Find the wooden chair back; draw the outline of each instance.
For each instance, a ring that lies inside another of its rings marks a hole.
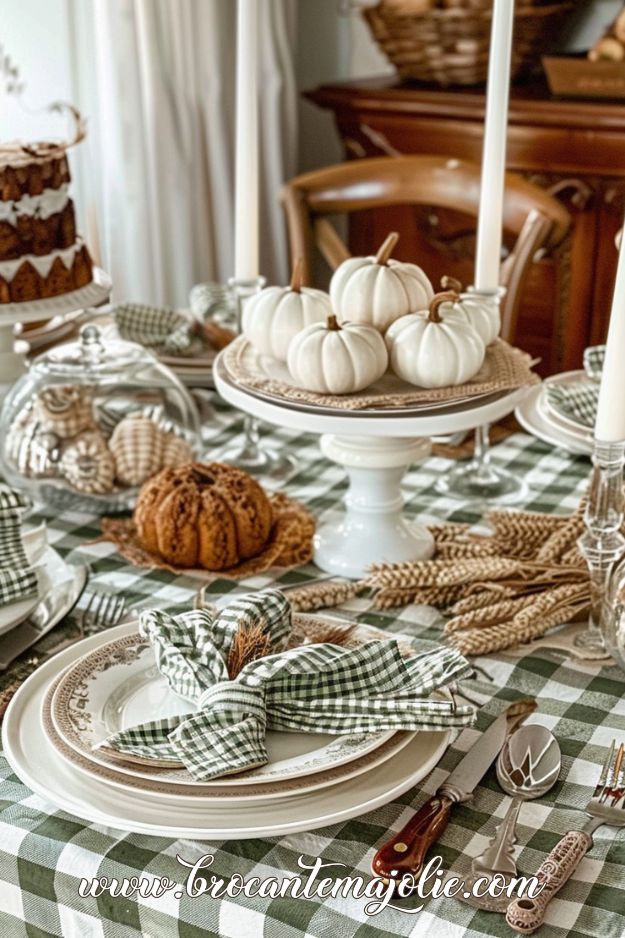
[[[425,206],[459,212],[478,219],[481,168],[478,164],[440,156],[408,155],[362,159],[324,168],[298,176],[282,187],[281,199],[286,217],[292,259],[301,258],[303,263],[303,283],[311,285],[314,253],[317,248],[333,270],[351,254],[330,220],[329,216],[350,214],[369,209],[392,206]],[[570,226],[570,216],[562,204],[547,192],[516,174],[507,173],[506,180],[503,228],[516,239],[501,268],[501,284],[507,291],[502,306],[502,336],[510,341],[514,337],[523,284],[533,262],[539,253],[551,251],[563,240]]]

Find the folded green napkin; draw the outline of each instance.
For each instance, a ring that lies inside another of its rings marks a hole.
[[[595,424],[599,392],[599,384],[601,377],[605,355],[605,345],[588,347],[583,355],[584,368],[589,380],[582,380],[565,385],[547,382],[545,388],[548,404],[557,413],[576,422],[589,429],[593,429]]]
[[[175,692],[196,703],[197,712],[161,719],[123,730],[99,745],[142,757],[180,761],[197,780],[207,780],[253,768],[268,761],[264,738],[267,730],[322,732],[332,734],[373,733],[388,729],[411,730],[466,726],[474,721],[474,709],[447,698],[434,699],[431,693],[471,673],[470,664],[455,650],[444,647],[404,660],[395,640],[374,641],[353,649],[330,644],[309,644],[287,650],[284,645],[291,631],[290,606],[279,590],[266,590],[235,599],[228,607],[214,614],[204,609],[173,616],[157,611],[142,612],[139,631],[154,647],[157,666]],[[234,680],[228,679],[228,656],[236,630],[260,624],[270,639],[275,653],[246,664]]]
[[[174,355],[189,351],[197,339],[194,329],[194,323],[177,310],[166,307],[161,308],[140,304],[127,303],[115,306],[112,311],[119,334],[124,339],[135,342],[150,348],[159,348]]]
[[[28,502],[18,493],[0,482],[0,606],[35,597],[38,591],[38,581],[36,573],[30,566],[22,541],[21,526],[21,519]]]

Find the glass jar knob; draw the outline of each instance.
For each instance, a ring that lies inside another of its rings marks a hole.
[[[103,345],[99,328],[92,323],[88,323],[80,329],[81,352],[85,361],[90,364],[97,364],[101,361],[105,354],[105,349]]]

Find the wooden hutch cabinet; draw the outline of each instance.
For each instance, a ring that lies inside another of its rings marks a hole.
[[[518,344],[542,359],[542,374],[581,367],[582,349],[605,338],[617,260],[615,237],[625,214],[625,102],[557,100],[542,85],[513,87],[511,95],[507,155],[507,168],[523,175],[562,199],[574,219],[570,234],[554,255],[538,260],[524,294],[517,334]],[[481,161],[485,93],[475,89],[438,90],[400,82],[389,77],[325,86],[305,95],[311,102],[333,111],[347,159],[402,153],[434,154]],[[443,272],[454,273],[466,283],[472,280],[474,233],[463,220],[424,210],[418,219],[414,208],[378,209],[350,219],[350,249],[356,253],[370,253],[392,227],[401,232],[399,257],[419,261],[434,279]]]

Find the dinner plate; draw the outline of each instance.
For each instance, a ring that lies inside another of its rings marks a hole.
[[[5,756],[16,775],[37,794],[60,809],[86,821],[122,830],[165,837],[207,840],[231,840],[278,836],[321,828],[357,817],[397,798],[422,780],[437,764],[449,744],[450,731],[420,732],[395,756],[370,771],[327,788],[264,804],[186,804],[163,797],[148,800],[140,793],[123,792],[102,781],[81,776],[60,758],[44,731],[40,718],[43,700],[51,681],[75,659],[76,645],[60,652],[38,668],[19,688],[8,707],[2,724],[2,743]],[[81,651],[88,652],[98,647],[100,635],[82,640]]]
[[[555,416],[570,429],[584,432],[591,435],[595,426],[588,423],[584,423],[560,407],[555,403],[549,400],[545,393],[545,404],[550,413]],[[544,380],[544,385],[553,384],[567,386],[583,384],[591,385],[597,387],[597,383],[591,380],[583,369],[579,369],[550,376]]]
[[[573,421],[565,419],[558,412],[553,409],[548,399],[545,390],[537,399],[537,410],[540,417],[549,425],[573,437],[583,443],[592,443],[593,438],[592,431]]]
[[[544,393],[542,384],[529,391],[519,406],[515,409],[515,417],[527,432],[541,440],[551,445],[576,455],[592,455],[592,445],[586,442],[567,430],[562,429],[543,417],[538,408],[538,402],[541,394]]]
[[[45,732],[60,757],[77,771],[88,777],[105,780],[108,784],[121,790],[141,792],[145,797],[166,795],[169,799],[195,802],[199,799],[206,803],[224,801],[233,802],[267,801],[311,791],[353,778],[379,765],[396,754],[409,743],[416,734],[412,731],[398,732],[376,749],[359,758],[347,763],[302,777],[271,783],[266,782],[246,785],[232,785],[227,778],[209,784],[171,785],[157,771],[149,777],[124,774],[116,764],[107,767],[93,762],[69,747],[56,732],[51,714],[52,699],[61,676],[50,684],[43,702],[41,717]]]
[[[137,757],[106,748],[98,748],[111,734],[152,719],[195,712],[196,706],[175,694],[155,666],[153,649],[137,632],[136,622],[125,633],[110,640],[110,633],[104,633],[98,646],[71,665],[60,680],[51,701],[51,718],[56,733],[66,745],[87,760],[104,767],[114,767],[119,773],[144,778],[165,781],[172,785],[199,786],[205,790],[224,786],[225,778],[209,781],[196,781],[181,764]],[[286,781],[325,771],[364,757],[391,739],[396,731],[390,730],[377,733],[362,733],[336,736],[331,734],[267,732],[266,742],[269,759],[267,764],[227,778],[228,784],[235,787]]]

